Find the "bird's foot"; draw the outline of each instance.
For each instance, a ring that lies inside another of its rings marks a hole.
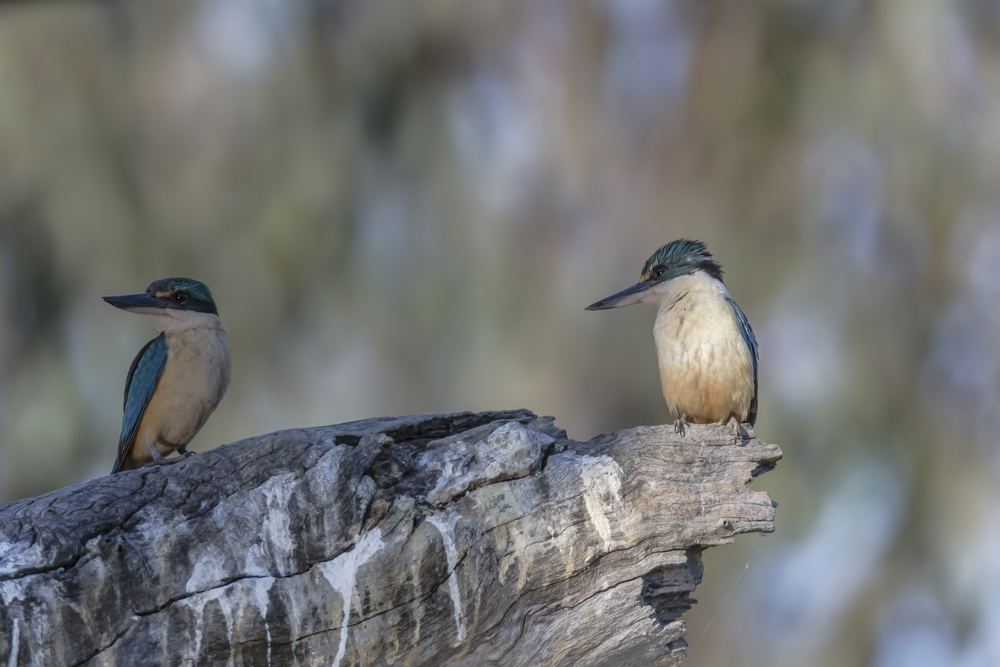
[[[732,431],[734,438],[734,444],[738,444],[745,439],[749,439],[755,436],[750,431],[744,428],[735,415],[731,415],[727,424],[727,425]]]
[[[149,449],[153,460],[146,463],[141,467],[165,465],[173,464],[184,460],[189,457],[192,453],[187,451],[183,446],[176,450],[179,455],[174,457],[167,458],[161,455],[155,444],[150,444]]]
[[[675,432],[681,435],[685,435],[686,429],[688,426],[687,418],[688,416],[686,412],[683,412],[679,418],[674,421],[674,426]]]

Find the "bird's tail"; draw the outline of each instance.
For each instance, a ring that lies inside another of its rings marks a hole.
[[[139,467],[137,463],[132,456],[128,455],[116,459],[110,474],[115,474],[119,472],[135,469]]]

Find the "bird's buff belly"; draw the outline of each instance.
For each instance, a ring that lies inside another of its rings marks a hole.
[[[752,364],[749,354],[733,344],[709,344],[692,347],[680,346],[681,349],[660,350],[660,371],[663,394],[668,407],[677,417],[686,413],[688,422],[697,423],[727,422],[732,414],[744,423],[747,419],[754,392]]]
[[[687,422],[696,423],[727,422],[731,416],[736,416],[742,423],[747,420],[752,397],[752,386],[741,388],[741,383],[730,378],[692,377],[685,378],[682,374],[672,374],[668,377],[661,377],[664,397],[668,407],[675,416],[687,415]]]
[[[169,367],[161,379],[158,387],[143,416],[133,450],[133,455],[142,460],[153,460],[147,444],[155,442],[160,455],[167,455],[190,442],[204,424],[221,399],[225,388],[218,379],[211,377],[202,378],[198,381],[191,378],[178,378],[169,373]]]

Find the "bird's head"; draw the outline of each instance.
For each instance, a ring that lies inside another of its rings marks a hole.
[[[151,316],[158,329],[180,328],[183,323],[193,323],[207,316],[218,316],[218,310],[209,289],[204,283],[188,278],[168,278],[152,282],[144,293],[122,296],[104,297],[104,300],[114,306],[127,311]],[[179,326],[171,326],[170,322],[174,322]]]
[[[683,239],[679,239],[661,247],[647,260],[642,270],[639,283],[588,306],[586,310],[599,310],[619,307],[645,301],[659,302],[660,296],[656,288],[676,278],[701,270],[716,280],[722,281],[722,270],[702,242]]]

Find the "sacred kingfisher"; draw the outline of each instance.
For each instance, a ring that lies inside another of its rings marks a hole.
[[[701,242],[680,239],[663,246],[648,259],[643,267],[639,283],[588,306],[587,310],[608,309],[642,302],[659,307],[653,329],[663,394],[669,409],[676,417],[675,428],[682,433],[687,422],[729,424],[739,439],[741,422],[754,426],[757,415],[757,383],[758,349],[756,338],[746,317],[732,298],[722,280],[722,269]]]
[[[208,287],[202,283],[188,278],[168,278],[154,282],[141,294],[103,298],[108,303],[126,311],[147,315],[160,333],[140,350],[129,370],[124,391],[124,414],[117,455],[112,474],[150,464],[173,463],[184,459],[188,454],[186,447],[219,404],[230,382],[231,363],[226,330],[219,318],[217,308]],[[176,450],[181,456],[168,459],[163,457]]]

